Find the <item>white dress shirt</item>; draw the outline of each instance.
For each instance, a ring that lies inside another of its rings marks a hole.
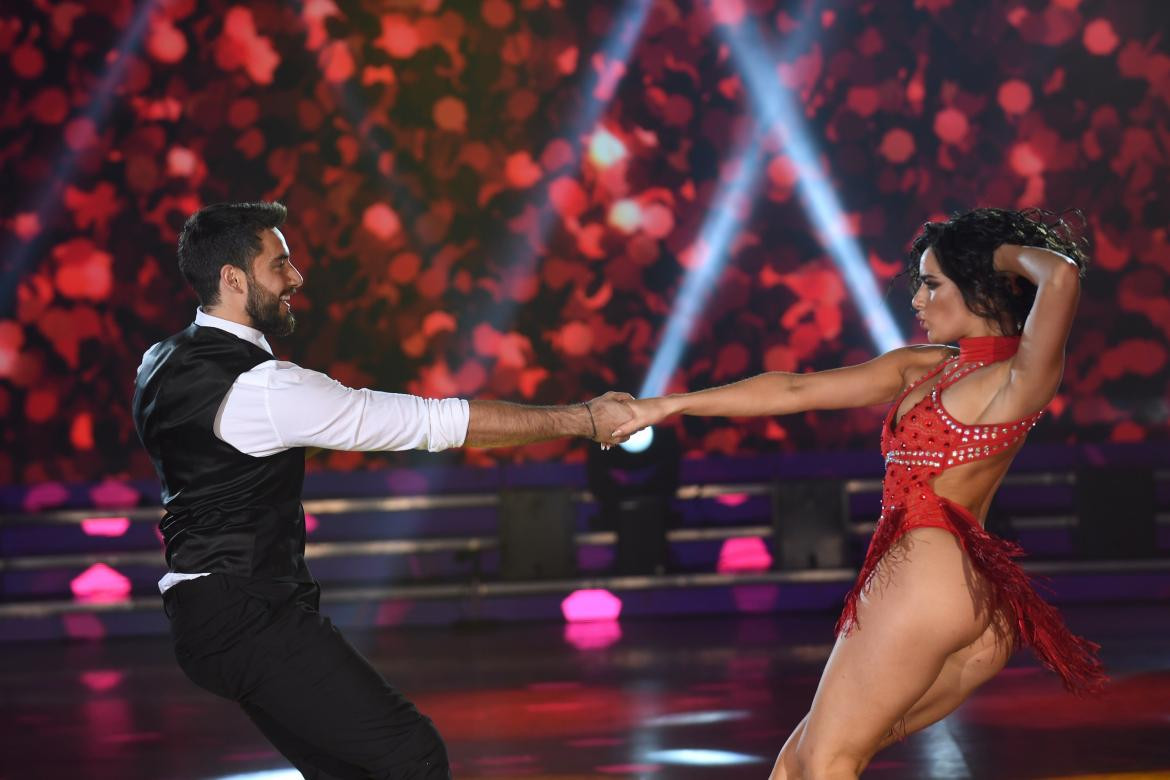
[[[265,457],[296,447],[317,447],[327,449],[360,451],[424,449],[434,452],[464,444],[469,422],[469,403],[462,399],[428,399],[410,395],[348,388],[325,374],[275,359],[261,363],[238,377],[221,402],[212,430],[216,436],[242,453],[255,457]],[[201,308],[196,311],[195,325],[219,328],[257,346],[271,354],[271,348],[260,330],[207,314]],[[168,572],[158,583],[162,593],[177,582],[208,574]]]

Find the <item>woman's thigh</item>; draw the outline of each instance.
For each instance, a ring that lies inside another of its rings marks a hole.
[[[798,748],[803,757],[817,762],[844,761],[863,766],[905,715],[935,683],[950,656],[980,638],[989,625],[987,588],[973,569],[956,536],[938,528],[918,528],[904,535],[881,563],[858,605],[857,621],[850,631],[840,635],[823,672]]]

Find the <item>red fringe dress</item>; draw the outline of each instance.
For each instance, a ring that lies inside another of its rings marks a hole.
[[[1041,412],[1015,422],[966,426],[948,415],[940,400],[943,391],[967,374],[987,364],[1012,357],[1018,346],[1019,338],[983,337],[960,340],[960,353],[908,387],[890,409],[883,428],[882,452],[886,462],[881,513],[857,582],[848,595],[835,631],[848,633],[857,623],[857,603],[883,557],[906,530],[922,527],[942,528],[957,536],[975,568],[993,585],[993,608],[1013,617],[1020,643],[1030,646],[1043,664],[1060,675],[1067,689],[1078,694],[1100,690],[1107,678],[1096,654],[1099,646],[1071,633],[1057,610],[1039,596],[1030,579],[1015,561],[1024,553],[1018,545],[988,533],[968,509],[933,493],[933,480],[949,467],[994,456],[1022,440],[1039,419]],[[894,416],[903,399],[917,386],[941,373],[941,378],[924,398],[904,413],[895,426]]]

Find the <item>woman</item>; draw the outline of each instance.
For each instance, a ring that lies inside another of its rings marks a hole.
[[[1106,680],[1093,644],[1071,634],[1056,611],[1039,597],[1016,562],[1020,548],[986,533],[982,525],[995,492],[1025,436],[1055,394],[1062,377],[1065,344],[1077,305],[1086,256],[1064,221],[1045,212],[979,209],[926,225],[913,243],[909,272],[915,291],[912,304],[931,344],[898,348],[861,365],[807,374],[770,372],[729,385],[697,392],[631,402],[635,418],[614,432],[618,438],[675,414],[751,417],[892,403],[881,434],[887,468],[883,486],[883,509],[860,575],[837,626],[837,639],[808,713],[782,747],[771,778],[855,778],[882,747],[943,718],[1004,666],[1017,642],[1025,644],[1075,692],[1096,690]]]

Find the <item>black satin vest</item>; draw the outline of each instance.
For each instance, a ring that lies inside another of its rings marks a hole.
[[[305,527],[301,496],[304,478],[305,449],[296,447],[268,457],[252,457],[217,438],[212,430],[221,402],[237,377],[273,357],[268,352],[221,329],[193,325],[148,349],[136,379],[132,409],[136,430],[151,458],[162,485],[162,500],[167,512],[160,524],[170,571],[186,573],[223,573],[247,578],[303,582],[313,581],[304,561]]]

